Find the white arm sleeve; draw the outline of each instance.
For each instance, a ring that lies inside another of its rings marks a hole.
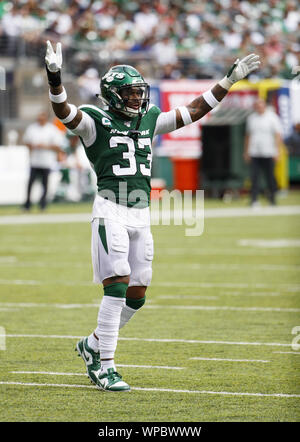
[[[80,111],[82,112],[82,118],[80,122],[76,128],[72,129],[70,129],[72,133],[81,137],[86,147],[90,146],[95,142],[96,138],[96,128],[94,119],[84,111]]]
[[[156,135],[165,134],[173,131],[176,130],[176,110],[172,110],[168,112],[164,112],[160,113],[157,119],[154,133],[154,137]]]
[[[175,109],[168,112],[163,112],[158,116],[155,129],[154,136],[160,134],[165,134],[173,131],[177,129],[176,120],[176,109]],[[192,120],[190,114],[186,106],[179,106],[178,109],[181,115],[184,125],[192,124]]]

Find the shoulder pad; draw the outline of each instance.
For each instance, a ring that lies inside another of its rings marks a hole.
[[[158,115],[162,112],[160,108],[157,106],[153,104],[150,104],[149,107],[148,114],[149,112],[154,115]]]
[[[100,122],[103,126],[108,127],[106,126],[111,126],[112,117],[107,113],[103,110],[93,105],[85,104],[78,107],[81,110],[85,112],[98,122]]]

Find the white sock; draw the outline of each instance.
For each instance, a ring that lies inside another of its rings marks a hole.
[[[110,368],[113,368],[114,370],[115,371],[116,371],[116,367],[115,366],[113,358],[112,360],[106,360],[108,361],[104,360],[106,361],[101,360],[101,371],[102,373],[104,372],[108,372],[106,371]]]
[[[99,339],[96,339],[94,332],[92,334],[88,336],[88,345],[93,351],[98,352],[99,350]]]
[[[125,298],[116,297],[110,296],[103,296],[102,302],[101,302],[98,315],[98,325],[95,332],[99,339],[99,347],[100,351],[101,359],[113,359],[114,355],[117,345],[118,338],[118,334],[122,309],[125,303]]]
[[[120,329],[126,325],[126,324],[138,310],[134,309],[130,307],[125,304],[123,308],[121,313],[119,329]]]

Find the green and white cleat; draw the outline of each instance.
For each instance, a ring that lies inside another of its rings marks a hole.
[[[102,374],[99,375],[99,383],[102,389],[113,392],[117,391],[119,392],[126,391],[130,391],[130,386],[122,380],[122,376],[118,373],[112,368],[109,368],[107,371]]]
[[[87,342],[89,338],[85,337],[78,342],[75,349],[78,353],[78,356],[81,356],[86,366],[88,376],[92,382],[99,387],[100,386],[98,377],[100,373],[101,368],[100,357],[100,353],[93,350],[89,347]]]

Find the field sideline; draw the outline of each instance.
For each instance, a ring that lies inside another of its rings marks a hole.
[[[153,282],[148,290],[146,305],[121,332],[116,357],[117,366],[125,381],[133,387],[129,394],[109,394],[95,389],[85,376],[83,361],[73,352],[78,338],[91,332],[95,326],[98,308],[103,291],[92,283],[89,215],[91,204],[50,206],[46,214],[22,215],[17,207],[0,207],[0,331],[0,359],[1,422],[22,422],[83,422],[299,422],[300,387],[299,382],[300,354],[299,344],[300,324],[299,318],[300,266],[300,192],[293,192],[271,211],[267,206],[256,212],[249,210],[245,199],[227,204],[214,200],[205,201],[206,218],[203,235],[199,236],[185,236],[185,226],[152,226],[155,248]],[[67,213],[68,219],[61,219]]]

